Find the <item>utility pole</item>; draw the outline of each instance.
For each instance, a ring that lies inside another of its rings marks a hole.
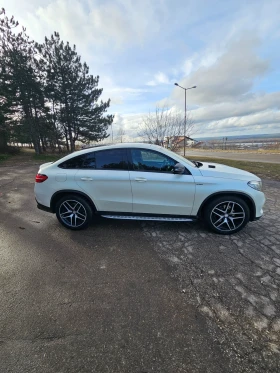
[[[177,83],[175,83],[173,84],[185,90],[185,110],[184,127],[184,157],[185,157],[186,141],[186,134],[187,118],[187,114],[186,97],[186,90],[188,90],[196,88],[196,86],[191,87],[187,88],[185,88],[181,86]]]

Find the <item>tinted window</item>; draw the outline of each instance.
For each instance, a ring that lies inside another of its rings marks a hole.
[[[58,167],[65,169],[77,169],[82,168],[82,167],[84,160],[84,155],[79,155],[81,156],[74,157],[60,164]]]
[[[58,167],[66,169],[95,169],[95,153],[93,152],[91,153],[89,153],[74,157],[60,164]]]
[[[174,167],[177,162],[171,158],[163,154],[159,153],[155,151],[143,149],[131,149],[132,161],[134,170],[144,171],[163,172],[173,172]]]
[[[128,165],[126,151],[125,149],[111,149],[109,150],[99,151],[95,153],[96,157],[96,168],[99,169],[122,170],[128,170]]]
[[[93,153],[89,153],[85,154],[82,168],[85,169],[95,169],[96,167],[96,153],[92,152]]]

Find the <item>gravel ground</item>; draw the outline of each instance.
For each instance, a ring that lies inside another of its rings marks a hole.
[[[7,162],[0,170],[0,371],[7,373],[53,373],[98,372],[175,373],[280,372],[280,202],[279,198],[280,182],[265,181],[264,186],[267,199],[264,216],[260,221],[251,223],[241,232],[232,236],[220,236],[208,232],[201,223],[136,222],[100,220],[82,232],[71,232],[60,226],[55,217],[36,209],[33,192],[34,176],[39,167],[26,162],[16,165]]]
[[[143,228],[146,236],[153,241],[155,249],[159,255],[172,267],[172,275],[176,280],[187,301],[192,303],[207,317],[209,330],[228,356],[240,359],[240,371],[257,372],[280,371],[280,297],[279,293],[280,279],[280,183],[267,181],[264,185],[267,199],[263,218],[257,222],[249,223],[247,227],[239,233],[231,236],[220,236],[207,232],[200,224],[178,225],[172,225],[168,223],[144,223]]]

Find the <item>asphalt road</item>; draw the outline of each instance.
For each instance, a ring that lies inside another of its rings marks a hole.
[[[237,151],[239,152],[221,151],[222,152],[216,151],[209,151],[205,150],[201,151],[197,150],[190,150],[186,149],[186,157],[191,156],[203,157],[207,157],[225,159],[240,160],[254,162],[275,163],[279,164],[280,162],[280,154],[272,154],[266,153],[268,154],[260,153],[261,154],[256,153],[252,153]]]
[[[12,167],[0,167],[0,371],[4,373],[64,373],[111,372],[159,373],[275,372],[280,369],[280,313],[279,308],[280,262],[279,183],[265,184],[268,199],[265,216],[260,222],[250,224],[243,232],[231,237],[218,236],[207,232],[201,224],[139,222],[100,220],[84,231],[71,232],[59,225],[54,216],[36,209],[33,194],[33,182],[38,166],[19,164]]]

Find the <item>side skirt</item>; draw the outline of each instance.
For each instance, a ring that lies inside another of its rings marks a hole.
[[[99,215],[105,218],[111,219],[130,220],[152,221],[158,221],[179,222],[187,222],[196,221],[198,217],[190,216],[176,216],[160,215],[156,216],[148,214],[138,214],[132,215],[134,214],[120,213],[110,213],[100,212]]]

